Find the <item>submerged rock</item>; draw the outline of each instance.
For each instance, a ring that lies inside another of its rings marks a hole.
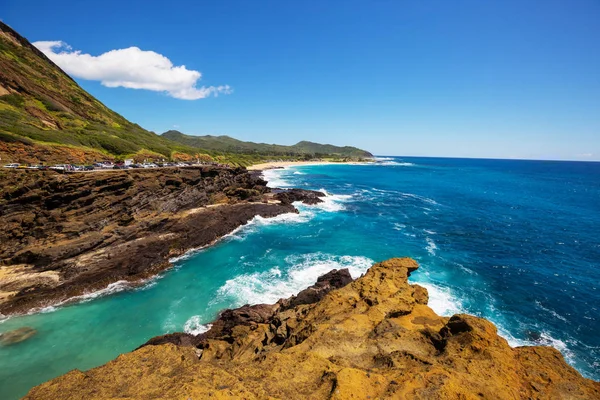
[[[28,339],[37,333],[37,331],[30,327],[22,327],[11,331],[0,333],[0,345],[9,345],[19,343]]]
[[[163,345],[148,345],[97,368],[85,372],[74,371],[32,389],[25,399],[136,398],[352,399],[600,399],[600,383],[583,378],[576,370],[566,364],[560,352],[550,347],[537,346],[512,348],[497,333],[496,327],[487,320],[460,313],[450,318],[438,316],[427,304],[427,289],[407,282],[409,274],[419,266],[413,259],[401,258],[375,264],[365,275],[349,283],[343,270],[332,273],[312,287],[313,291],[270,305],[245,306],[235,310],[225,310],[207,333],[199,335],[163,336]]]

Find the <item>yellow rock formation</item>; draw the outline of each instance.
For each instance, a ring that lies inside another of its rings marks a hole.
[[[124,355],[105,365],[86,372],[74,371],[32,389],[26,399],[122,399],[126,398],[197,399],[381,399],[600,399],[600,383],[585,379],[566,363],[558,351],[548,347],[530,347],[512,348],[497,333],[495,326],[486,320],[467,315],[458,315],[448,318],[438,316],[427,305],[427,290],[407,282],[408,275],[419,266],[413,259],[390,259],[375,265],[362,277],[342,288],[330,292],[317,303],[301,305],[287,309],[281,302],[273,306],[260,306],[269,316],[263,321],[234,326],[224,338],[205,336],[198,346],[149,345]]]

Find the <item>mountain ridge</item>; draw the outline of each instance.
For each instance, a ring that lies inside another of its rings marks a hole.
[[[228,151],[238,153],[243,153],[248,152],[269,155],[309,155],[313,156],[326,155],[332,155],[340,157],[352,157],[365,158],[374,156],[369,152],[352,146],[337,146],[329,144],[324,144],[307,141],[300,141],[293,145],[283,145],[263,143],[259,143],[239,140],[227,135],[188,135],[176,130],[170,130],[160,135],[183,145],[215,151]]]
[[[78,164],[109,159],[133,158],[139,161],[146,159],[170,159],[188,161],[200,158],[238,166],[245,166],[265,160],[267,154],[250,150],[248,155],[241,151],[228,152],[223,146],[193,147],[154,133],[129,120],[112,110],[82,88],[65,72],[31,43],[12,28],[0,21],[0,160],[4,163],[12,162],[36,164],[57,162]],[[290,158],[306,154],[297,151],[289,153]]]

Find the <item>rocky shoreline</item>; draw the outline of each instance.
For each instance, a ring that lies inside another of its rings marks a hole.
[[[272,191],[257,173],[250,173],[243,168],[197,167],[155,170],[113,171],[92,173],[66,174],[50,171],[3,171],[0,193],[0,223],[4,228],[0,233],[0,313],[6,315],[20,314],[65,301],[71,298],[102,289],[117,281],[141,282],[171,267],[169,260],[190,250],[208,245],[258,216],[266,218],[297,211],[291,203],[300,200],[312,205],[320,202],[321,193],[301,190]]]
[[[261,304],[223,311],[207,332],[197,335],[178,333],[156,337],[133,352],[125,354],[104,365],[85,372],[75,370],[32,389],[24,399],[140,398],[351,399],[399,398],[422,399],[585,399],[600,398],[600,383],[584,378],[565,362],[560,352],[550,347],[537,346],[512,348],[497,333],[496,327],[487,320],[464,314],[441,318],[429,306],[427,289],[408,283],[408,276],[419,267],[413,259],[401,258],[374,264],[364,276],[353,281],[347,270],[332,271],[319,278],[316,284],[288,299],[283,299],[272,305]]]

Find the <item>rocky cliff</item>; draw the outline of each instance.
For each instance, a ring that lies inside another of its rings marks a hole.
[[[155,338],[136,351],[122,355],[110,363],[86,372],[74,371],[32,389],[25,399],[138,398],[200,399],[208,398],[281,399],[375,399],[379,398],[416,399],[600,399],[600,383],[585,379],[566,363],[558,351],[549,347],[526,347],[512,348],[497,333],[495,326],[486,320],[467,315],[455,315],[450,318],[437,316],[427,305],[428,295],[425,288],[407,283],[410,273],[419,267],[413,259],[390,259],[375,265],[363,276],[352,282],[346,270],[335,271],[323,277],[312,287],[291,298],[272,305],[245,306],[239,309],[225,311],[206,333],[198,336],[176,334]]]
[[[195,168],[168,168],[157,170],[136,170],[62,174],[52,171],[18,170],[0,171],[0,227],[0,312],[5,314],[25,312],[32,308],[53,304],[87,292],[94,291],[120,280],[136,282],[156,274],[170,266],[169,259],[191,249],[207,245],[257,216],[269,217],[288,212],[296,212],[289,197],[303,201],[303,192],[273,194],[261,178],[244,170],[206,166]],[[321,201],[311,192],[307,192],[306,202]]]

